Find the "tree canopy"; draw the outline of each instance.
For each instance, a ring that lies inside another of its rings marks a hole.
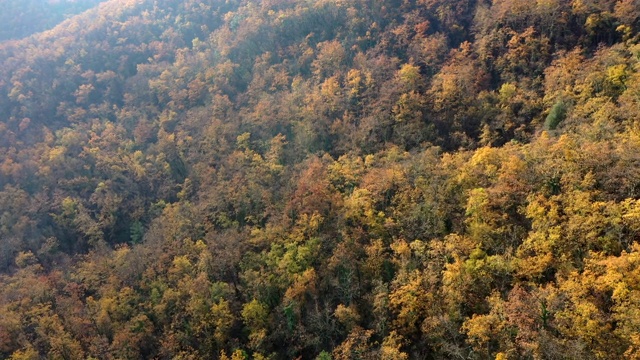
[[[0,15],[0,71],[0,358],[16,359],[635,359],[640,357],[640,5],[638,0],[582,1],[457,1],[121,0],[100,1],[3,3]],[[52,29],[26,27],[39,16],[45,16]],[[37,8],[43,15],[16,17]]]

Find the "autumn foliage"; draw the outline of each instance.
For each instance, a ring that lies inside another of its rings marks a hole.
[[[43,32],[0,32],[0,51],[0,358],[25,359],[640,359],[640,3],[636,0],[390,1],[108,0]],[[25,8],[12,0],[6,6],[13,22]],[[61,21],[59,12],[39,15],[54,23]],[[69,15],[80,6],[62,2]]]

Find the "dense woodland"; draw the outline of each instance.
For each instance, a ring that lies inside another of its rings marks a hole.
[[[640,359],[640,0],[108,0],[47,30],[22,39],[0,41],[0,359],[388,359]],[[20,33],[1,33],[4,39],[29,36],[30,18],[8,11],[1,14],[22,25]],[[2,6],[26,13],[18,1],[3,1]],[[55,13],[43,14],[53,23],[61,22]]]

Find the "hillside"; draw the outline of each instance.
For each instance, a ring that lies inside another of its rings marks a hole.
[[[105,0],[5,0],[0,3],[0,41],[19,39],[50,29],[65,20],[75,15],[92,8]]]
[[[392,1],[108,0],[45,31],[0,45],[0,358],[25,359],[598,359],[640,358],[640,3],[636,0],[605,1],[445,0]]]

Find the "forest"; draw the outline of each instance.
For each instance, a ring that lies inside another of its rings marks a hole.
[[[640,0],[129,0],[35,1],[6,0],[0,3],[0,198],[0,358],[15,360],[59,359],[382,360],[434,359],[640,359]]]

